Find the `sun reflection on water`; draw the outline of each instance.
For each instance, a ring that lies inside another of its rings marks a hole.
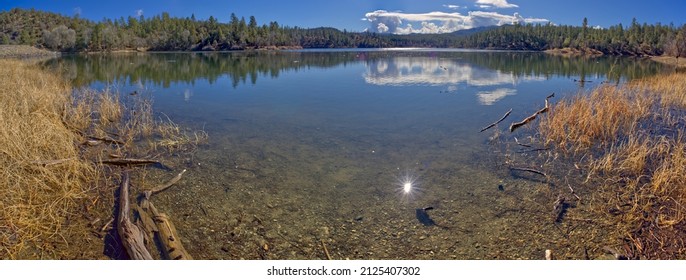
[[[408,202],[415,199],[422,191],[421,184],[419,180],[418,175],[413,174],[412,172],[407,171],[397,176],[395,185],[397,194],[405,201]]]

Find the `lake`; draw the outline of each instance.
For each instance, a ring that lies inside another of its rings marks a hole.
[[[171,217],[187,250],[197,259],[439,259],[543,259],[545,249],[551,249],[560,258],[595,258],[603,254],[602,247],[613,240],[607,224],[593,222],[582,202],[569,209],[564,221],[557,221],[551,212],[558,193],[569,191],[555,170],[546,170],[552,178],[509,169],[515,160],[518,167],[546,168],[537,163],[537,152],[523,152],[513,140],[530,143],[537,121],[510,134],[509,124],[527,117],[544,106],[546,97],[553,93],[552,104],[569,95],[605,84],[616,84],[662,72],[661,66],[643,59],[606,57],[562,57],[533,52],[500,52],[424,49],[370,50],[351,49],[268,52],[189,53],[133,53],[65,56],[45,63],[47,67],[62,69],[77,87],[114,88],[124,95],[135,92],[153,97],[155,116],[170,119],[181,126],[209,133],[209,141],[191,153],[162,160],[174,170],[146,169],[151,186],[172,177],[185,168],[189,170],[178,184],[152,198],[160,210]],[[511,108],[513,113],[495,127],[480,133],[482,128],[498,120]]]

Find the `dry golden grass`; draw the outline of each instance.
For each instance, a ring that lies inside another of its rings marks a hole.
[[[686,174],[686,74],[675,73],[632,82],[621,87],[609,86],[600,87],[588,94],[580,94],[570,99],[564,100],[553,107],[550,114],[542,119],[538,130],[546,144],[554,146],[585,167],[589,175],[587,183],[596,186],[595,200],[603,202],[597,206],[598,214],[612,216],[617,220],[617,230],[626,240],[631,255],[635,257],[652,258],[686,258]]]
[[[548,116],[542,119],[540,125],[545,137],[546,144],[553,143],[564,151],[574,153],[585,152],[594,147],[610,145],[617,136],[633,129],[639,119],[644,118],[652,105],[653,100],[645,95],[630,89],[619,89],[613,86],[601,86],[587,95],[581,94],[569,99],[560,101],[553,109]]]
[[[109,90],[107,90],[97,93],[98,100],[97,100],[100,124],[105,126],[111,123],[115,123],[120,121],[123,115],[124,108],[121,104],[117,95]]]
[[[76,144],[78,136],[63,123],[64,104],[69,103],[70,87],[59,78],[15,61],[0,61],[0,133],[0,221],[0,258],[14,258],[28,242],[54,238],[59,234],[67,216],[74,213],[78,199],[83,198],[88,187],[84,180],[93,176],[94,170],[92,166],[78,159],[79,151]],[[55,159],[65,161],[52,164]]]
[[[0,259],[51,258],[62,256],[54,244],[73,244],[70,234],[79,226],[82,232],[90,232],[83,221],[90,213],[84,213],[84,208],[94,208],[97,202],[107,201],[107,205],[101,206],[109,216],[113,201],[111,196],[115,174],[97,161],[112,154],[126,155],[133,157],[148,157],[159,147],[164,147],[167,151],[193,148],[207,139],[205,132],[187,133],[171,121],[154,121],[151,100],[136,97],[131,103],[131,108],[127,109],[119,94],[108,91],[101,92],[85,89],[74,91],[59,77],[19,61],[0,60],[0,177]],[[84,145],[93,137],[119,141],[114,144]],[[158,152],[157,156],[165,155]]]

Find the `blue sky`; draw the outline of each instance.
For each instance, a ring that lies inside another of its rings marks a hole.
[[[411,32],[450,32],[464,28],[507,23],[517,21],[580,25],[583,17],[587,17],[590,25],[605,27],[619,23],[628,25],[634,17],[640,22],[682,25],[686,22],[686,1],[644,0],[457,0],[249,0],[226,0],[222,1],[194,0],[143,1],[137,0],[102,1],[74,0],[56,0],[38,1],[18,0],[6,1],[0,1],[0,10],[8,10],[15,7],[32,8],[69,15],[79,13],[81,17],[96,20],[141,15],[152,16],[165,11],[176,17],[187,17],[194,13],[197,19],[207,19],[211,14],[223,22],[228,21],[231,13],[247,18],[254,14],[259,24],[275,21],[282,25],[306,27],[317,27],[324,26],[353,31],[362,31],[367,29],[378,32],[406,33]]]

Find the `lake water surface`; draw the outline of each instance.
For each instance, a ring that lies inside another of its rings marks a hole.
[[[551,213],[555,198],[568,187],[530,174],[513,173],[507,166],[508,156],[503,150],[516,135],[521,142],[535,132],[526,128],[511,135],[507,127],[543,107],[546,96],[555,93],[552,104],[563,97],[607,83],[614,84],[660,72],[660,66],[647,61],[622,58],[565,58],[539,53],[420,49],[416,50],[363,50],[203,53],[148,53],[68,56],[46,64],[66,70],[76,85],[96,88],[113,87],[126,94],[134,91],[153,95],[155,114],[209,134],[209,142],[190,154],[168,159],[173,171],[151,170],[151,178],[169,178],[185,167],[188,171],[177,185],[153,198],[159,209],[172,217],[187,250],[197,259],[327,259],[327,253],[334,259],[542,259],[546,249],[552,249],[561,258],[597,258],[604,252],[600,249],[614,238],[602,223],[578,224],[586,218],[582,202],[568,212],[566,221],[556,223]],[[425,208],[436,226],[425,226],[418,218],[415,210]],[[512,108],[512,114],[500,125],[480,133],[481,128],[495,121]]]

